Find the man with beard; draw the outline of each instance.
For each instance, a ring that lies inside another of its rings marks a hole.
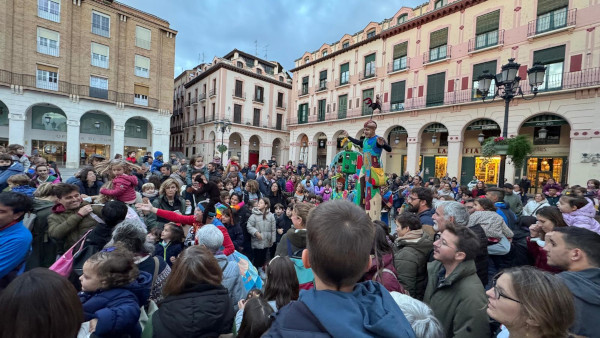
[[[436,211],[432,209],[432,205],[433,195],[431,190],[426,188],[417,187],[412,189],[409,195],[406,199],[408,207],[406,211],[412,212],[416,213],[419,218],[424,231],[426,231],[432,235],[436,232],[433,229],[434,221],[432,217]]]

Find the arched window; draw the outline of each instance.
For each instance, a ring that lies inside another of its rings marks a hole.
[[[406,22],[408,15],[409,14],[403,14],[399,16],[397,20],[397,24],[400,24]]]
[[[371,38],[371,37],[375,36],[376,32],[376,31],[377,30],[373,29],[367,32],[367,38]]]

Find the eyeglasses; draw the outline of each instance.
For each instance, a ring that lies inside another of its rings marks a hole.
[[[499,274],[495,276],[492,282],[492,287],[494,291],[494,297],[499,300],[502,296],[503,297],[509,300],[522,304],[520,301],[508,296],[500,291],[496,286],[498,278],[503,274]]]
[[[456,248],[449,245],[445,239],[439,238],[434,242],[434,246],[436,242],[437,243],[441,243],[441,245],[435,245],[438,247],[445,246],[454,250],[458,252],[459,250]]]
[[[416,200],[420,200],[419,199],[418,197],[413,197],[409,195],[407,198],[408,201]]]

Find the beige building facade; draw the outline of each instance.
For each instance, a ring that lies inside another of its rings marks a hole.
[[[490,93],[483,103],[476,79],[485,72],[496,75],[511,57],[520,64],[519,74],[525,99],[518,97],[511,102],[508,123],[508,136],[527,135],[535,147],[523,168],[517,170],[508,159],[506,176],[510,183],[528,175],[537,187],[551,176],[561,183],[585,185],[587,179],[599,177],[600,124],[596,117],[600,100],[597,96],[600,79],[600,37],[595,29],[600,21],[600,3],[579,0],[490,1],[480,0],[432,1],[416,8],[402,8],[389,19],[379,23],[371,22],[359,33],[344,36],[334,44],[324,44],[315,52],[307,52],[297,60],[293,72],[292,103],[296,112],[290,115],[290,160],[329,164],[340,148],[340,132],[347,131],[351,136],[360,137],[363,123],[370,118],[371,110],[362,102],[366,98],[380,97],[383,108],[372,116],[378,124],[377,133],[387,139],[394,150],[382,156],[387,173],[421,172],[424,177],[456,176],[464,184],[476,176],[489,184],[497,183],[500,158],[482,159],[479,137],[499,136],[504,122],[504,101]],[[544,82],[534,100],[528,81],[527,71],[535,62],[547,66]]]
[[[250,54],[235,49],[222,58],[215,57],[211,63],[199,65],[193,72],[187,74],[188,81],[184,84],[183,100],[177,88],[174,99],[174,106],[182,107],[182,111],[173,116],[171,123],[171,145],[173,151],[181,151],[185,157],[204,155],[206,160],[211,160],[215,155],[219,155],[218,146],[223,143],[227,148],[222,159],[225,163],[232,156],[237,156],[241,163],[257,164],[264,159],[269,161],[273,155],[279,163],[288,159],[290,141],[286,123],[288,119],[288,108],[290,104],[291,77],[278,62],[264,60]],[[231,123],[230,127],[223,133],[215,124],[220,121]],[[176,83],[181,82],[183,73],[176,79]]]
[[[168,22],[155,16],[114,1],[78,0],[32,0],[24,1],[4,0],[0,4],[4,10],[0,13],[0,142],[24,144],[27,154],[36,151],[61,165],[76,168],[94,153],[109,156],[134,151],[141,155],[145,151],[168,149],[169,135],[168,125],[171,113],[172,85],[176,31],[171,29]]]

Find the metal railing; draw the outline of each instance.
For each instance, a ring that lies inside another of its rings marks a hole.
[[[298,91],[298,95],[299,97],[301,96],[308,95],[309,93],[309,91],[308,87],[306,88],[301,89]]]
[[[52,21],[56,22],[60,22],[60,13],[51,13],[50,8],[46,8],[42,6],[38,6],[38,17]]]
[[[59,80],[56,82],[42,81],[38,81],[36,76],[32,75],[14,73],[4,70],[0,70],[0,85],[4,85],[8,86],[12,85],[21,86],[25,89],[34,89],[51,90],[57,93],[69,96],[70,95],[76,95],[82,97],[96,98],[90,95],[90,86],[86,85],[79,85]],[[137,104],[134,99],[134,94],[123,93],[107,90],[106,95],[108,101],[118,102],[126,104]],[[152,98],[147,98],[147,106],[153,108],[158,108],[159,104],[159,100]]]
[[[253,102],[262,103],[264,103],[264,97],[262,96],[259,97],[255,95],[253,97]]]
[[[336,88],[339,87],[348,85],[350,83],[349,79],[349,75],[348,78],[344,79],[347,81],[343,82],[342,83],[340,79],[334,79],[335,86]]]
[[[327,90],[329,87],[329,82],[327,81],[320,81],[315,91],[318,92]]]
[[[576,25],[576,20],[577,8],[567,10],[563,8],[541,15],[535,20],[530,21],[528,24],[528,30],[527,37],[533,37],[533,36]]]
[[[282,121],[282,125],[278,127],[277,123],[274,123],[262,121],[256,121],[252,118],[250,119],[246,118],[246,119],[242,118],[238,119],[234,118],[234,120],[232,121],[234,125],[250,126],[269,129],[274,130],[279,130],[283,131],[287,130],[287,126]]]
[[[144,49],[150,50],[151,48],[151,41],[149,40],[138,38],[137,37],[135,38],[136,46],[137,46]]]
[[[387,64],[387,72],[388,74],[396,72],[410,69],[410,58],[406,57],[399,58]]]
[[[216,88],[212,88],[214,89],[210,89],[209,92],[209,97],[215,96],[216,94]]]
[[[91,65],[94,66],[102,68],[108,68],[109,63],[108,60],[109,59],[104,60],[97,58],[96,58],[92,56],[91,61]]]
[[[287,105],[285,103],[281,103],[279,101],[276,105],[276,108],[279,109],[285,110],[287,109]]]
[[[374,69],[368,72],[360,72],[359,75],[359,81],[361,81],[372,78],[376,77],[376,70]]]
[[[198,97],[199,101],[205,101],[206,99],[206,93],[200,93]]]
[[[235,98],[244,99],[245,101],[246,97],[246,93],[244,92],[239,92],[234,89],[232,92],[233,97]]]
[[[469,40],[468,45],[468,52],[470,53],[474,51],[494,46],[504,45],[504,35],[505,29],[500,30],[492,31],[477,35],[476,37]]]
[[[184,106],[187,107],[189,107],[191,104],[191,100],[185,100],[184,102]]]
[[[425,64],[438,61],[450,59],[451,57],[451,45],[445,45],[439,47],[433,48],[423,54],[423,64]],[[446,48],[441,48],[444,47]]]

